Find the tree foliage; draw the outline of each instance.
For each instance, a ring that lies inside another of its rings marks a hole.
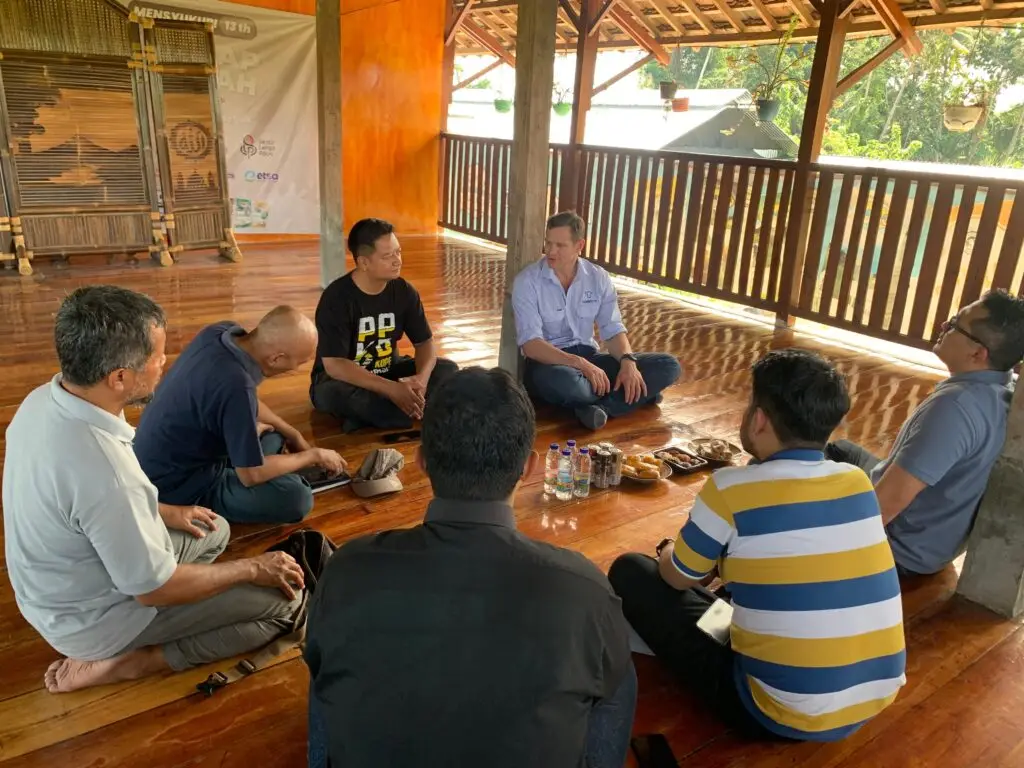
[[[921,32],[925,50],[917,57],[894,54],[836,102],[831,111],[823,152],[881,159],[910,159],[935,162],[1024,167],[1024,103],[1005,108],[1004,100],[1014,95],[1014,86],[1024,86],[1024,26],[964,28],[952,34],[938,30]],[[660,80],[675,79],[682,88],[743,88],[754,92],[766,79],[761,62],[771,63],[778,55],[777,45],[751,47],[741,57],[726,49],[676,49],[667,68],[652,62],[642,71],[642,84],[655,88]],[[782,103],[776,123],[794,138],[800,135],[806,95],[803,84],[810,76],[811,56],[803,56],[774,96]],[[943,106],[957,103],[984,103],[987,109],[979,125],[970,133],[952,133],[943,124]],[[889,43],[886,37],[848,40],[844,49],[842,75],[850,73]],[[804,44],[789,45],[785,60],[794,60],[805,52]],[[1024,101],[1024,87],[1020,87],[1018,98]],[[755,64],[749,57],[760,57]]]

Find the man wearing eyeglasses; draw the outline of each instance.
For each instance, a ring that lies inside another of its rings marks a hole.
[[[943,324],[934,351],[951,373],[905,422],[888,457],[881,460],[852,442],[842,441],[828,445],[827,454],[831,460],[855,464],[868,472],[874,484],[897,566],[904,575],[937,573],[963,552],[992,468],[1003,447],[1012,391],[1012,369],[1024,356],[1024,301],[1001,291],[991,291]]]

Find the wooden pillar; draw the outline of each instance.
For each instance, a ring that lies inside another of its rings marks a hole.
[[[516,48],[516,80],[513,139],[510,165],[508,241],[499,364],[514,375],[520,376],[521,358],[517,342],[511,299],[512,282],[521,269],[539,258],[546,219],[547,182],[549,159],[549,140],[558,0],[533,0],[519,5]]]
[[[829,112],[835,97],[843,49],[849,25],[849,18],[841,15],[841,4],[837,2],[824,2],[822,6],[819,30],[808,88],[808,92],[799,146],[791,205],[787,217],[787,230],[776,320],[778,324],[790,324],[792,320],[791,310],[798,300],[805,259],[807,255],[807,240],[815,182],[810,166],[818,161]]]
[[[589,35],[589,29],[598,11],[598,0],[581,0],[581,7],[579,16],[574,93],[571,117],[569,147],[565,159],[566,164],[559,194],[559,207],[563,210],[577,208],[581,201],[577,200],[579,173],[578,145],[584,144],[587,114],[590,109],[593,90],[599,39],[598,35]]]
[[[1024,388],[1018,385],[1011,407],[1003,452],[995,464],[969,539],[965,564],[959,580],[957,593],[1008,618],[1018,618],[1024,611]]]
[[[316,24],[319,152],[320,246],[321,284],[323,288],[345,272],[345,253],[342,198],[341,36],[341,17],[340,0],[316,0]]]

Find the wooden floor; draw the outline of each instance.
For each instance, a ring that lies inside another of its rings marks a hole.
[[[956,575],[952,568],[939,576],[905,584],[909,683],[888,712],[850,739],[838,744],[761,745],[742,742],[663,676],[652,659],[639,659],[641,690],[636,732],[666,732],[681,766],[805,766],[839,768],[905,766],[1024,766],[1024,636],[1017,627],[952,596]],[[294,655],[207,700],[191,693],[208,669],[56,697],[40,689],[43,670],[57,655],[20,619],[6,576],[0,578],[0,760],[12,766],[295,767],[304,765],[306,670]],[[667,393],[664,405],[611,423],[602,435],[627,449],[652,448],[697,434],[736,438],[747,395],[749,366],[766,350],[794,345],[824,351],[848,374],[854,405],[843,432],[874,450],[885,450],[908,413],[930,392],[936,378],[892,363],[642,293],[623,293],[623,311],[635,348],[670,351],[684,361],[684,379]],[[173,268],[115,263],[38,264],[32,279],[0,272],[0,320],[5,334],[0,356],[4,385],[0,392],[0,425],[4,430],[22,398],[56,371],[51,321],[62,295],[79,284],[109,282],[151,293],[169,312],[169,352],[173,357],[204,324],[230,317],[251,324],[274,304],[288,302],[311,314],[317,302],[319,271],[313,246],[248,248],[243,265],[220,263],[213,256],[188,254]],[[539,475],[522,492],[516,506],[519,526],[527,534],[582,551],[605,569],[624,550],[648,550],[680,527],[702,478],[673,479],[654,488],[598,493],[584,502],[558,503],[544,500]],[[502,255],[457,240],[404,238],[406,274],[420,290],[444,353],[462,365],[495,364],[503,279]],[[364,533],[418,522],[431,493],[424,477],[409,463],[402,476],[407,490],[392,498],[363,502],[344,489],[318,496],[311,523],[340,542]],[[270,405],[321,444],[357,462],[373,444],[374,435],[341,436],[334,424],[313,414],[307,400],[308,370],[268,381],[261,392]],[[228,557],[259,552],[287,530],[236,525]],[[572,425],[542,411],[538,446],[580,435]]]

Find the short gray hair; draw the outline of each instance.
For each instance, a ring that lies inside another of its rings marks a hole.
[[[87,387],[97,384],[114,371],[121,369],[142,370],[154,352],[151,334],[154,327],[165,327],[166,319],[162,308],[148,296],[116,286],[100,285],[78,288],[64,299],[57,313],[54,333],[56,350],[64,379],[70,384]]]

